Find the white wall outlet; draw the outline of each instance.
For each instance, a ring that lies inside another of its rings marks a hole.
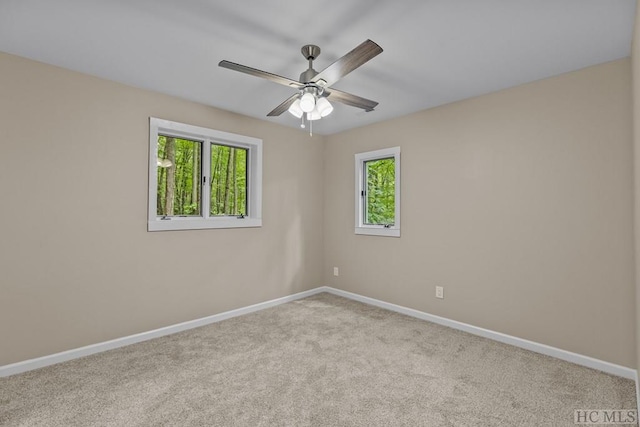
[[[334,267],[333,270],[334,277],[335,276],[339,276],[339,271],[338,267]]]
[[[436,294],[436,298],[443,299],[444,299],[444,291],[442,286],[436,286],[435,289]]]

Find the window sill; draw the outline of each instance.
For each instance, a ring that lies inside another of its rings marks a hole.
[[[245,218],[243,219],[232,218],[200,219],[173,218],[169,220],[157,220],[148,222],[148,231],[190,230],[209,229],[234,228],[247,228],[262,227],[262,222],[261,218]]]
[[[400,237],[400,229],[396,228],[369,227],[355,227],[355,234],[360,235],[367,235],[389,237]]]

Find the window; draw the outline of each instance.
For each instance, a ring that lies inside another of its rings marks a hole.
[[[150,122],[149,204],[148,231],[220,228],[261,227],[261,187],[262,141],[258,139],[185,124],[159,119],[151,117]]]
[[[355,233],[371,235],[400,237],[400,147],[355,154],[356,185],[355,204],[356,208]]]

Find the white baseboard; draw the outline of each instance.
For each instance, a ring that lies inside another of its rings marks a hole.
[[[96,344],[86,346],[62,352],[7,365],[0,366],[0,378],[9,376],[82,357],[144,341],[202,326],[250,313],[311,296],[325,291],[321,287],[280,298],[229,311],[206,317],[169,326]]]
[[[325,286],[320,290],[336,295],[400,313],[413,317],[428,321],[459,330],[532,351],[591,368],[628,379],[636,380],[636,387],[638,391],[637,371],[633,369],[579,354],[520,338],[493,331],[424,312],[338,289]]]
[[[113,349],[206,325],[268,308],[324,292],[329,293],[428,321],[539,353],[629,379],[635,380],[637,393],[640,402],[640,396],[637,371],[633,369],[535,342],[519,338],[401,306],[353,293],[326,286],[317,288],[276,299],[198,319],[100,343],[3,366],[0,366],[0,377],[5,377]]]

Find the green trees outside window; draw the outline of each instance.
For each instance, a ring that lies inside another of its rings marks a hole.
[[[387,225],[395,223],[395,158],[383,158],[364,162],[365,170],[366,188],[365,217],[364,224],[377,225]]]
[[[157,174],[158,178],[157,193],[157,216],[199,216],[201,211],[201,156],[202,142],[163,136],[158,136],[158,161]]]
[[[157,183],[156,212],[158,216],[202,216],[202,190],[203,186],[202,161],[202,146],[204,142],[159,135],[157,147]],[[209,216],[235,216],[247,214],[247,149],[215,144],[211,144],[210,172],[206,179],[210,179]]]
[[[227,215],[231,215],[235,216],[247,214],[247,149],[211,144],[211,183],[210,216]]]

